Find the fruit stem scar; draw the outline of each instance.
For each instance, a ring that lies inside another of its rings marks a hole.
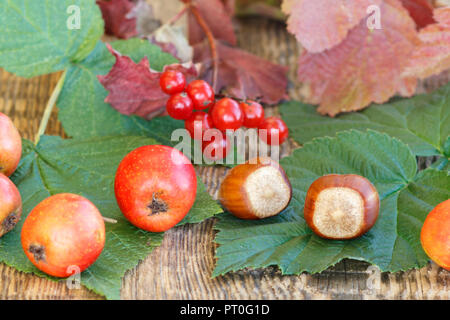
[[[18,216],[16,213],[12,213],[3,221],[2,225],[6,233],[12,230],[18,222]]]
[[[44,246],[37,244],[31,244],[29,247],[28,251],[33,254],[34,258],[36,261],[37,262],[41,261],[41,260],[45,262],[46,261],[45,248]]]
[[[166,203],[161,199],[158,198],[158,194],[157,193],[153,193],[152,197],[152,201],[148,206],[148,208],[152,211],[150,215],[154,215],[162,212],[166,212],[168,211],[168,207]]]

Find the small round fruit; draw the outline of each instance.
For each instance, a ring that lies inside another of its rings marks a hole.
[[[230,98],[224,98],[218,101],[217,101],[212,110],[211,115],[213,120],[214,126],[218,129],[222,131],[231,130],[236,130],[242,127],[244,120],[244,114],[239,104],[234,100]]]
[[[217,129],[213,130],[217,130],[216,135],[212,135],[211,137],[204,137],[202,144],[202,151],[205,158],[211,161],[218,161],[226,157],[231,147],[230,141],[228,137]]]
[[[184,75],[182,72],[175,70],[169,70],[164,72],[163,72],[160,78],[160,84],[162,91],[169,95],[173,95],[174,94],[183,92],[184,89],[186,85],[186,80]]]
[[[264,115],[264,110],[261,104],[257,102],[249,100],[246,101],[242,102],[241,101],[240,106],[244,114],[244,120],[243,125],[248,128],[258,128],[264,119],[265,113]]]
[[[52,196],[44,200],[33,209],[26,219],[22,228],[21,239],[23,250],[32,263],[40,270],[52,276],[59,277],[67,277],[73,274],[74,267],[81,272],[93,264],[102,252],[105,242],[105,227],[103,219],[97,208],[87,199],[78,195],[65,193]]]
[[[186,130],[190,133],[190,135],[193,139],[202,140],[203,134],[206,130],[213,128],[213,122],[211,117],[208,113],[200,111],[195,111],[189,119],[185,120],[185,126]]]
[[[215,94],[213,89],[206,81],[202,80],[193,80],[187,87],[186,91],[189,96],[192,100],[194,105],[194,109],[198,110],[202,110],[211,107],[214,103],[215,98]]]
[[[280,145],[287,139],[288,135],[288,128],[283,120],[277,117],[268,117],[260,124],[259,129],[259,136],[266,144],[271,145]],[[278,133],[278,139],[275,138]]]
[[[314,232],[321,237],[329,239],[350,239],[358,237],[364,234],[373,227],[378,217],[380,202],[378,193],[376,189],[369,180],[361,176],[352,174],[343,175],[335,174],[329,174],[321,177],[314,181],[307,192],[304,208],[304,216],[307,223]]]
[[[20,135],[18,131],[9,117],[2,113],[0,113],[0,173],[2,173],[9,177],[16,169],[20,161],[21,156],[22,152],[22,143]]]
[[[178,93],[171,96],[168,100],[166,105],[166,109],[169,115],[173,118],[179,120],[184,120],[188,119],[192,116],[193,110],[193,105],[192,100],[188,97],[186,93]]]
[[[235,167],[229,171],[221,185],[219,191],[219,199],[222,205],[230,212],[238,218],[251,220],[267,218],[278,214],[284,210],[290,202],[292,197],[292,188],[289,180],[283,168],[276,162],[269,158],[264,158],[260,157],[246,162]]]
[[[16,225],[20,219],[22,211],[22,206],[21,197],[19,192],[17,188],[8,177],[0,173],[0,237],[13,229]]]
[[[450,199],[437,205],[427,216],[421,231],[421,243],[424,250],[429,257],[437,264],[443,268],[450,271]]]
[[[118,168],[115,179],[115,193],[118,204],[125,217],[136,227],[153,232],[163,232],[173,227],[181,221],[190,210],[195,200],[197,188],[197,180],[194,167],[186,156],[176,149],[167,146],[157,145],[148,145],[136,149],[130,153],[123,159]]]

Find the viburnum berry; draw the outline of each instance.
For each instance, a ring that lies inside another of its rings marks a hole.
[[[280,145],[287,139],[288,135],[288,128],[284,121],[277,117],[268,117],[262,122],[258,128],[259,130],[259,138],[269,145]],[[272,140],[277,132],[279,137],[278,141]]]
[[[175,70],[169,70],[164,72],[163,72],[160,78],[160,85],[163,92],[170,95],[183,92],[185,88],[186,84],[186,80],[184,75],[182,72]]]
[[[178,93],[171,96],[167,102],[166,107],[168,114],[173,118],[179,120],[185,120],[190,118],[193,112],[194,107],[192,101],[185,92],[181,93]]]
[[[224,98],[216,102],[212,110],[211,114],[213,121],[215,127],[219,130],[224,131],[228,129],[235,130],[241,128],[244,122],[244,113],[241,108],[239,104],[234,100],[230,98]]]
[[[204,157],[212,161],[218,161],[226,157],[231,146],[229,139],[226,135],[219,132],[221,134],[216,134],[211,136],[208,140],[204,139],[202,143],[202,149]]]
[[[248,128],[256,128],[261,124],[264,119],[264,110],[261,104],[257,102],[249,100],[240,103],[241,108],[244,113],[244,120],[243,125]]]
[[[211,117],[208,113],[200,111],[197,111],[193,113],[189,119],[185,120],[185,127],[187,131],[188,131],[193,139],[197,138],[198,139],[202,140],[203,134],[206,130],[213,128],[213,122]]]
[[[186,91],[188,95],[192,100],[194,105],[194,109],[198,110],[202,110],[210,107],[214,104],[214,100],[215,94],[213,89],[206,81],[202,80],[194,80],[187,86]]]

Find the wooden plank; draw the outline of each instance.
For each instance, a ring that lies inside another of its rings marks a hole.
[[[123,280],[122,299],[129,299],[392,299],[449,299],[450,273],[432,264],[426,268],[393,274],[381,274],[366,263],[349,260],[345,260],[334,267],[318,275],[282,276],[278,268],[269,268],[258,270],[245,270],[212,279],[210,277],[215,264],[214,253],[214,219],[210,219],[200,224],[185,226],[167,232],[163,244],[134,269],[127,272]],[[25,138],[33,139],[38,127],[47,100],[60,75],[56,74],[28,79],[22,79],[0,70],[0,111],[11,116]],[[301,87],[295,82],[297,59],[299,49],[295,40],[286,33],[283,25],[275,22],[249,19],[239,24],[239,39],[242,47],[265,58],[289,66],[289,75],[292,82],[289,92],[292,99],[302,98]],[[102,298],[84,288],[69,291],[64,282],[58,283],[20,272],[0,263],[0,299],[95,299]],[[216,197],[219,184],[227,169],[221,168],[204,167],[197,169],[206,184],[211,195]],[[55,113],[50,120],[47,134],[64,135]],[[274,113],[277,109],[269,109],[268,114]],[[288,152],[289,148],[285,146],[284,153]]]

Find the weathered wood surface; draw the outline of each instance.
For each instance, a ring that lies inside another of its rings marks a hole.
[[[278,269],[246,270],[211,279],[210,276],[215,264],[214,219],[210,219],[200,224],[184,226],[167,232],[163,244],[134,269],[124,276],[121,295],[123,299],[327,299],[450,299],[450,273],[432,264],[423,269],[391,274],[381,274],[364,262],[346,260],[326,271],[316,275],[282,276]],[[44,108],[52,90],[58,80],[59,74],[55,74],[28,79],[22,79],[0,70],[0,111],[10,115],[25,138],[33,139],[37,131]],[[267,59],[289,66],[289,77],[295,79],[296,60],[298,55],[298,47],[294,39],[286,33],[284,26],[278,23],[257,19],[249,19],[240,22],[238,26],[239,41],[242,47]],[[69,291],[64,282],[58,283],[20,272],[0,263],[0,299],[97,299],[102,298],[84,288]],[[219,184],[225,173],[225,168],[197,168],[211,195],[216,196]],[[57,119],[55,110],[48,127],[47,134],[64,135],[63,129]],[[297,99],[301,97],[301,91],[294,81],[289,90],[290,98]],[[433,80],[430,86],[435,86],[437,81]],[[267,113],[277,112],[275,108]],[[289,148],[285,147],[283,151],[288,152]]]

